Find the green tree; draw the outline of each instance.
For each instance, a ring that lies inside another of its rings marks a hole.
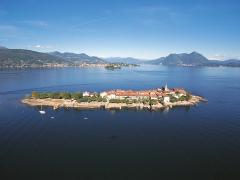
[[[71,96],[73,99],[78,100],[82,98],[83,96],[84,95],[80,92],[76,92],[78,93],[72,93]]]
[[[175,97],[171,95],[170,98],[170,102],[173,103],[178,101],[179,100]]]
[[[40,94],[38,92],[34,91],[33,91],[31,95],[32,98],[39,98]]]
[[[193,96],[189,93],[187,93],[186,96],[186,100],[189,101],[192,97]]]
[[[71,94],[66,92],[61,92],[60,94],[60,98],[63,99],[71,99]]]

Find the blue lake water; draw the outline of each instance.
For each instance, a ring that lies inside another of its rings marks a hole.
[[[88,68],[36,69],[14,70],[0,70],[0,175],[1,179],[18,179],[22,178],[39,179],[144,179],[240,179],[240,68],[197,68],[150,66],[141,66],[141,67],[110,71],[100,68],[93,69]],[[175,108],[169,111],[160,111],[156,112],[131,110],[116,111],[96,110],[82,110],[62,109],[55,111],[50,108],[45,109],[47,115],[40,115],[37,108],[29,107],[20,103],[21,98],[33,91],[99,91],[115,89],[149,89],[163,86],[166,82],[169,87],[183,87],[195,94],[203,96],[208,99],[208,103],[203,103],[191,108]]]

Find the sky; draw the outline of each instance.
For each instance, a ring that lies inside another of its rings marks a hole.
[[[196,51],[211,59],[216,59],[220,60],[232,58],[236,58],[240,59],[240,1],[236,0],[127,0],[20,0],[0,0],[0,45],[10,48],[30,49],[42,52],[59,51],[64,52],[87,53],[87,54],[102,57],[134,57],[144,59],[152,59],[165,56],[171,53],[179,53]]]

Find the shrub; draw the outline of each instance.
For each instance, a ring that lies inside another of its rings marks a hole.
[[[49,97],[47,93],[40,93],[39,96],[40,99],[45,99]]]
[[[178,101],[179,100],[175,97],[171,95],[170,98],[170,102],[173,103]]]
[[[186,96],[181,96],[181,98],[180,96],[178,100],[181,101],[186,101]]]
[[[83,97],[79,99],[79,102],[88,102],[89,99],[87,97]]]
[[[71,94],[66,92],[61,92],[59,95],[60,98],[63,99],[71,99]]]
[[[34,91],[33,91],[31,95],[32,98],[39,98],[40,96],[40,94],[38,92]]]
[[[80,92],[76,92],[78,93],[72,93],[71,96],[73,99],[78,100],[82,98],[83,96],[84,95]]]
[[[49,98],[56,99],[60,99],[60,93],[54,92],[56,93],[51,93],[51,97]]]
[[[189,93],[187,93],[186,96],[186,100],[189,101],[192,97],[193,96]]]
[[[151,99],[150,98],[149,105],[155,105],[159,102],[157,100]]]

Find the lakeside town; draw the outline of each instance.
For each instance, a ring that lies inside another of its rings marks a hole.
[[[23,64],[19,65],[15,64],[13,65],[9,65],[1,66],[0,64],[0,69],[17,69],[34,68],[65,68],[69,67],[84,68],[104,68],[108,70],[111,70],[120,69],[124,67],[134,67],[141,66],[136,64],[118,63],[87,63],[83,62],[85,63],[74,63],[70,64],[64,63],[54,63],[36,64]]]
[[[197,104],[202,101],[206,101],[205,99],[199,96],[193,95],[182,88],[175,88],[169,89],[166,84],[164,87],[150,90],[113,90],[101,92],[100,93],[87,91],[83,92],[71,93],[63,92],[57,93],[59,92],[50,93],[44,92],[42,93],[38,92],[34,92],[29,96],[22,100],[22,103],[32,106],[47,106],[52,107],[56,109],[63,107],[69,108],[98,109],[96,108],[114,109],[131,108],[144,109],[144,108],[152,110],[166,108],[171,108],[177,106],[192,106]]]

